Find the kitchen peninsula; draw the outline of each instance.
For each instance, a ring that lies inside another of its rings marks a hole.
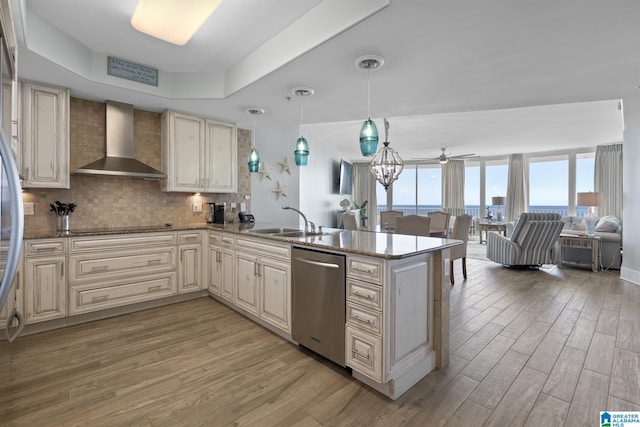
[[[405,235],[331,229],[321,234],[277,233],[278,228],[272,224],[247,224],[210,225],[198,224],[149,227],[27,234],[25,238],[25,284],[24,305],[29,331],[58,327],[186,299],[209,295],[294,343],[291,334],[291,249],[297,247],[344,255],[346,259],[346,365],[351,368],[354,377],[395,400],[432,370],[448,365],[449,341],[449,290],[448,267],[449,249],[460,241]],[[57,291],[48,285],[52,277],[56,277]]]

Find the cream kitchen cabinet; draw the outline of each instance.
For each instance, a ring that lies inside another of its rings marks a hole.
[[[228,301],[232,302],[234,295],[235,272],[234,269],[235,245],[235,237],[231,234],[215,232],[209,232],[208,267],[208,288],[211,294],[221,297]]]
[[[290,309],[291,294],[290,245],[271,242],[261,239],[239,238],[236,244],[237,287],[235,297],[235,303],[240,307],[255,314],[262,320],[289,334],[291,314]]]
[[[166,297],[178,294],[177,275],[177,246],[176,232],[168,233],[151,233],[80,237],[70,238],[69,275],[69,314],[73,315],[127,305]]]
[[[33,323],[65,317],[68,313],[67,302],[66,261],[67,239],[43,239],[41,240],[30,240],[25,243],[24,264],[24,306],[25,323]]]
[[[231,193],[237,192],[237,130],[235,124],[226,123],[174,111],[166,111],[162,117],[162,163],[164,172],[169,176],[163,182],[162,187],[163,191],[184,192]]]
[[[24,313],[23,290],[24,289],[22,267],[22,261],[20,261],[9,295],[4,306],[0,312],[0,330],[5,329],[7,318],[14,307],[21,313]],[[4,274],[4,270],[0,270],[0,277]]]
[[[199,231],[178,232],[178,250],[179,254],[178,273],[178,292],[182,293],[198,291],[203,288],[203,281],[202,277],[203,273],[202,264],[202,233]]]
[[[29,82],[23,82],[21,91],[22,117],[22,175],[24,176],[23,187],[28,188],[70,188],[69,165],[69,148],[70,144],[69,125],[69,103],[70,95],[68,89],[56,88]]]

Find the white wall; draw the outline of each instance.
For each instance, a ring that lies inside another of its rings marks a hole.
[[[307,215],[309,220],[318,225],[329,227],[336,227],[337,213],[342,210],[339,202],[345,198],[351,199],[351,195],[338,195],[337,182],[341,154],[332,147],[323,143],[313,134],[312,130],[307,129],[304,134],[310,146],[310,153],[308,165],[300,170],[300,209]]]
[[[624,110],[623,159],[623,263],[621,269],[621,278],[640,285],[640,221],[640,198],[637,187],[640,182],[640,169],[637,164],[640,160],[640,100],[630,100],[624,99]]]
[[[266,129],[256,129],[256,147],[260,154],[261,160],[270,171],[271,181],[267,178],[260,180],[261,175],[257,173],[251,174],[252,212],[256,217],[256,221],[275,223],[290,227],[302,227],[304,223],[299,215],[292,211],[282,210],[282,206],[287,205],[301,210],[313,222],[318,226],[335,226],[336,215],[340,207],[339,202],[346,197],[337,194],[335,180],[337,176],[341,155],[336,150],[316,139],[311,131],[305,129],[305,135],[310,147],[309,165],[302,167],[296,166],[293,152],[295,143],[299,135],[299,126],[282,126]],[[273,191],[277,186],[278,181],[285,189],[286,197],[281,197],[277,200]],[[286,156],[290,167],[290,175],[283,171],[278,163],[284,161]]]

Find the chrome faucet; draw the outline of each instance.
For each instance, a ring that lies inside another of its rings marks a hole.
[[[288,206],[283,206],[282,209],[287,210],[293,210],[299,214],[303,218],[305,223],[305,227],[304,231],[307,233],[314,233],[316,232],[315,228],[315,224],[312,222],[307,220],[306,216],[299,210]]]

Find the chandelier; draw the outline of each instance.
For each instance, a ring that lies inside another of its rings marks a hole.
[[[383,186],[386,191],[393,181],[395,181],[403,170],[403,162],[398,153],[389,147],[390,142],[388,140],[389,123],[385,117],[384,121],[385,129],[385,137],[384,146],[375,156],[370,165],[370,171]]]

